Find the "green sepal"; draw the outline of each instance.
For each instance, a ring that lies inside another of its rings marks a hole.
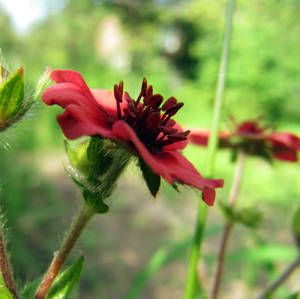
[[[81,188],[85,188],[86,187],[80,180],[76,178],[74,173],[67,168],[65,166],[65,171],[70,178],[77,186]]]
[[[83,266],[84,258],[85,257],[81,256],[73,264],[55,278],[55,279],[45,299],[67,299],[73,289],[79,281]]]
[[[234,149],[231,151],[231,155],[230,159],[231,157],[231,162],[234,163],[236,162],[238,153],[238,150]]]
[[[155,197],[159,189],[161,181],[161,177],[153,172],[143,160],[144,159],[139,158],[139,165],[143,175],[144,179],[151,194]]]
[[[106,143],[111,142],[106,140],[105,140],[99,136],[94,136],[73,147],[70,144],[66,139],[65,142],[65,148],[70,162],[72,166],[86,176],[87,180],[91,183],[97,182],[100,176],[106,173],[112,164],[113,160],[109,152],[106,148]]]
[[[179,193],[180,192],[177,184],[175,183],[171,183],[173,184],[170,184],[175,191]]]
[[[252,208],[248,207],[238,209],[234,208],[234,209],[228,204],[220,201],[219,205],[223,213],[228,220],[233,222],[242,224],[250,228],[257,228],[260,224],[262,220],[262,213]]]
[[[65,149],[67,153],[70,162],[73,167],[78,170],[83,174],[88,174],[89,172],[90,166],[90,162],[87,156],[87,149],[89,145],[89,141],[85,141],[77,145],[76,148],[72,148],[69,142],[65,139],[64,141]]]
[[[13,296],[12,295],[5,285],[4,281],[3,280],[2,274],[0,272],[0,298],[3,299],[13,299]]]
[[[67,166],[65,170],[75,184],[81,188],[83,197],[88,204],[98,213],[105,213],[109,210],[108,205],[104,203],[104,199],[108,198],[114,190],[117,180],[129,162],[132,155],[127,149],[99,136],[94,136],[73,147],[71,145],[66,139],[65,141],[65,148],[70,162],[70,166]]]
[[[2,65],[0,61],[0,87],[6,82],[11,75],[9,70]],[[0,53],[1,55],[1,50]],[[1,57],[0,60],[1,62]]]
[[[22,108],[22,104],[24,99],[24,85],[23,72],[23,68],[20,68],[17,72],[10,77],[0,88],[0,126],[2,121],[4,125],[8,119],[9,121],[18,114]]]
[[[295,238],[297,246],[300,251],[300,206],[299,206],[295,213],[293,217],[292,228],[293,234]]]
[[[30,104],[35,102],[39,99],[43,92],[51,81],[50,78],[51,70],[52,69],[48,68],[47,69],[42,76],[37,85],[35,94],[32,100],[32,102],[27,106],[30,106]]]
[[[98,177],[106,173],[110,167],[113,161],[113,156],[112,158],[110,151],[106,148],[112,146],[111,142],[108,140],[106,140],[99,136],[93,136],[90,140],[89,145],[87,149],[87,156],[91,164],[89,179],[93,180],[94,178],[98,179]]]
[[[109,210],[109,206],[105,204],[99,192],[92,192],[86,189],[85,188],[82,192],[83,197],[85,201],[88,205],[92,207],[95,212],[101,214],[107,213]]]

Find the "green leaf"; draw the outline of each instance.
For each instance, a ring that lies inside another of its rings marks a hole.
[[[81,257],[77,259],[75,263],[68,268],[56,277],[46,297],[46,299],[64,299],[68,298],[68,297],[75,286],[78,283],[82,269],[83,265],[84,258],[82,255]]]
[[[13,75],[1,86],[0,91],[0,122],[4,122],[10,119],[18,114],[22,106],[24,98],[24,90],[23,69],[21,68]]]
[[[228,254],[228,260],[241,261],[246,261],[249,263],[255,263],[259,264],[266,263],[272,263],[282,261],[291,261],[296,258],[297,254],[297,250],[293,247],[274,243],[266,243],[268,244],[256,245],[255,248],[252,247],[234,251]]]
[[[161,180],[160,176],[154,173],[143,160],[143,159],[140,158],[139,161],[139,165],[142,171],[143,176],[145,180],[149,190],[151,194],[155,197],[158,191],[160,186]]]
[[[12,295],[5,285],[4,281],[3,280],[1,272],[0,274],[0,298],[3,299],[13,299],[13,296]]]

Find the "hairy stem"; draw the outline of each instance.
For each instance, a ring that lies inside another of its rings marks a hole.
[[[18,298],[14,281],[13,277],[8,260],[6,253],[4,241],[1,230],[0,231],[0,263],[1,273],[5,284],[8,289],[13,296],[13,298],[17,299]]]
[[[82,232],[84,228],[95,212],[91,206],[85,204],[78,217],[71,227],[70,231],[68,233],[60,249],[53,259],[48,270],[43,279],[39,287],[35,296],[35,299],[43,299],[47,294],[55,278],[64,264],[75,244]]]
[[[262,299],[269,298],[268,296],[269,296],[286,280],[292,273],[296,268],[300,266],[300,255],[299,253],[297,257],[280,276],[275,282],[268,287],[267,288],[258,298],[258,299]]]
[[[217,266],[215,278],[213,288],[212,295],[212,299],[217,299],[221,282],[224,265],[225,255],[229,237],[232,230],[233,224],[234,224],[232,220],[228,220],[224,228],[222,235],[220,247],[218,255]],[[233,181],[230,193],[229,204],[233,209],[237,200],[240,188],[243,170],[244,168],[246,155],[242,150],[238,154],[237,163]]]
[[[221,112],[227,68],[232,29],[232,21],[235,4],[235,0],[228,0],[226,12],[225,26],[226,26],[221,60],[215,101],[211,137],[209,138],[208,151],[208,161],[206,174],[209,178],[213,176],[216,152],[218,143],[218,135]],[[199,285],[197,274],[197,266],[200,255],[201,243],[203,239],[207,215],[207,211],[208,207],[202,203],[199,203],[198,212],[193,242],[189,261],[187,278],[184,296],[184,299],[193,299],[197,285]],[[200,285],[201,292],[204,293],[203,289]]]

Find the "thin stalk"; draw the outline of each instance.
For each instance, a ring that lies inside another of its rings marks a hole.
[[[35,299],[43,299],[47,294],[53,282],[66,260],[83,230],[86,225],[91,218],[95,213],[92,207],[86,204],[85,204],[78,217],[71,227],[70,231],[68,233],[60,249],[53,259],[48,270],[43,279],[39,287],[35,296]]]
[[[217,299],[221,282],[224,265],[226,250],[230,234],[234,223],[232,220],[228,220],[224,228],[222,235],[220,247],[218,255],[217,266],[214,284],[212,294],[212,299]],[[238,196],[240,188],[243,170],[244,168],[246,155],[242,150],[238,154],[237,164],[231,189],[229,200],[229,204],[233,210],[236,203]]]
[[[215,162],[214,164],[218,142],[218,135],[221,112],[227,68],[232,30],[232,22],[235,4],[235,0],[228,0],[225,21],[225,33],[222,54],[216,92],[211,137],[209,138],[208,151],[208,160],[206,176],[211,177],[213,176]],[[200,251],[204,233],[207,215],[207,211],[208,207],[200,201],[198,208],[198,212],[194,236],[190,257],[186,284],[184,296],[184,299],[193,299],[198,280],[197,273],[197,266],[200,255]],[[203,288],[200,287],[203,294]]]
[[[5,285],[8,289],[14,298],[16,299],[18,298],[14,281],[13,277],[8,260],[5,249],[4,239],[3,238],[1,230],[0,231],[0,264],[1,272]]]
[[[200,286],[201,297],[206,299],[206,296],[203,288],[200,284],[198,278],[197,272],[197,268],[200,252],[203,236],[206,216],[207,210],[206,205],[199,201],[199,206],[197,220],[197,224],[193,241],[191,249],[188,270],[186,284],[185,288],[184,299],[190,299],[194,298],[195,291],[198,285]]]
[[[290,264],[286,270],[281,274],[279,278],[264,291],[258,298],[258,299],[262,299],[269,298],[268,296],[270,296],[292,273],[296,268],[300,266],[300,254],[298,254],[298,256],[292,264]]]

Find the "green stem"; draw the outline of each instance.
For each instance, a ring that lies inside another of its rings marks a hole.
[[[228,220],[224,228],[221,240],[221,242],[218,256],[216,273],[214,283],[212,294],[212,299],[217,299],[220,287],[222,276],[227,245],[232,229],[234,223],[232,220]],[[229,199],[229,204],[231,207],[233,209],[237,200],[240,188],[243,170],[244,168],[246,155],[242,150],[238,154],[237,164],[233,181]]]
[[[269,298],[269,297],[292,273],[296,268],[300,266],[300,255],[299,253],[296,259],[295,259],[281,275],[277,280],[264,291],[263,294],[258,297],[258,299],[262,299]]]
[[[184,299],[189,299],[194,298],[194,294],[196,289],[199,284],[197,272],[197,267],[200,254],[201,245],[203,237],[205,222],[207,211],[206,205],[201,201],[199,201],[199,206],[197,220],[197,224],[195,232],[191,250],[190,255],[189,264],[186,283],[184,297]],[[201,297],[206,298],[205,293],[202,287],[200,286]]]
[[[91,218],[95,213],[94,209],[90,205],[85,204],[78,217],[71,227],[71,228],[64,241],[60,249],[53,259],[48,270],[43,279],[39,287],[35,296],[35,299],[43,299],[47,294],[53,282],[66,260],[83,230],[86,225]]]
[[[5,285],[8,289],[14,298],[16,299],[18,298],[14,281],[12,273],[10,267],[8,259],[6,253],[4,241],[1,230],[0,231],[0,264],[1,272]]]
[[[225,81],[227,72],[227,68],[232,29],[232,21],[235,4],[235,0],[228,0],[226,12],[226,19],[225,21],[226,25],[220,68],[218,79],[216,96],[215,101],[211,137],[209,138],[208,151],[208,158],[207,171],[206,175],[209,177],[213,176],[216,152],[218,141],[218,135],[221,111],[224,91]],[[186,286],[185,290],[184,299],[193,299],[198,280],[197,273],[197,266],[200,255],[201,243],[202,242],[205,228],[208,207],[202,203],[199,203],[197,220],[193,243],[189,262]]]

